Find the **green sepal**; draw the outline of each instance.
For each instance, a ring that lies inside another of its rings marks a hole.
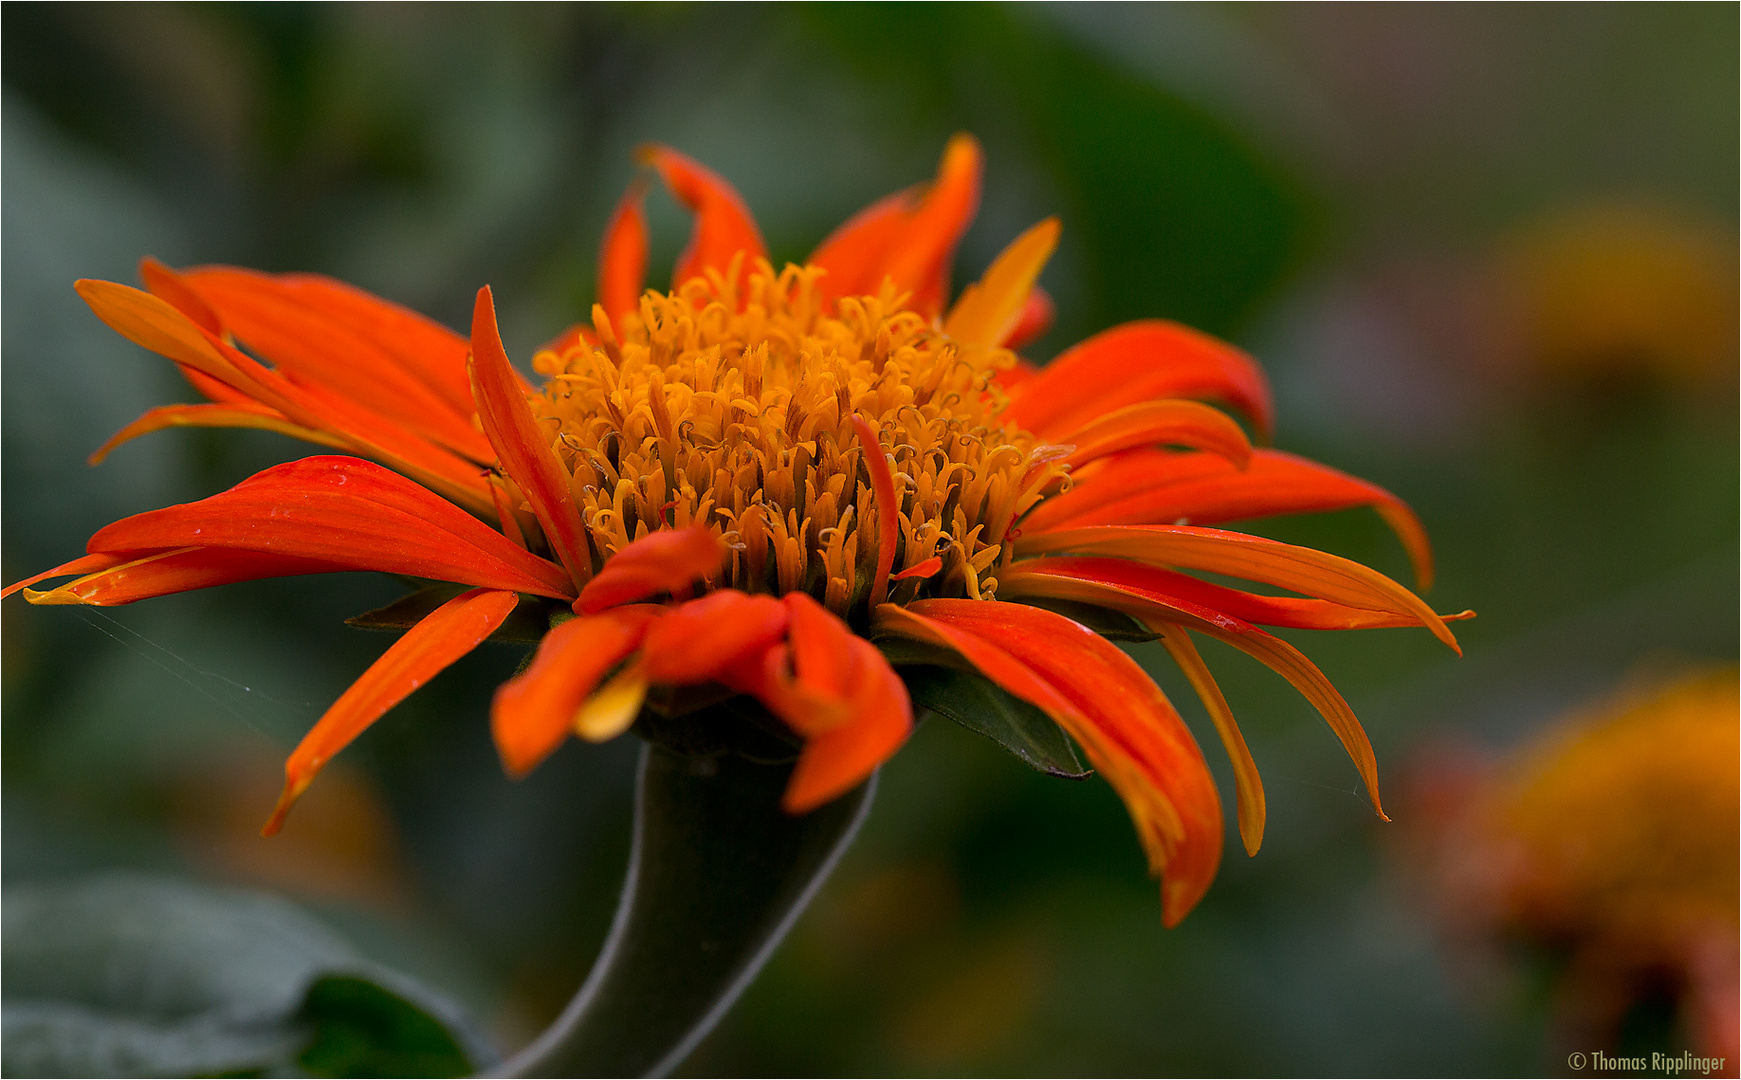
[[[1008,693],[981,675],[968,673],[952,667],[909,666],[899,669],[915,708],[926,708],[996,742],[1030,767],[1053,776],[1081,780],[1093,774],[1084,766],[1067,736],[1050,717],[1037,707]]]
[[[1043,598],[1024,598],[1023,603],[1042,608],[1067,617],[1105,638],[1122,641],[1145,642],[1158,640],[1159,635],[1134,618],[1116,610],[1089,603],[1065,599]]]
[[[445,583],[424,586],[383,606],[346,620],[347,625],[368,630],[406,631],[449,601],[470,590],[470,586]],[[522,596],[517,606],[497,630],[489,636],[489,640],[527,644],[538,643],[553,624],[542,600]]]
[[[875,642],[906,684],[915,711],[927,709],[991,739],[1035,770],[1069,779],[1083,779],[1093,774],[1081,761],[1069,738],[1047,714],[1037,707],[1007,692],[971,667],[957,652],[940,645],[904,638],[889,637]]]
[[[711,683],[692,687],[658,687],[651,692],[632,730],[645,740],[686,758],[714,758],[731,755],[760,764],[774,765],[795,762],[803,742],[755,700]]]

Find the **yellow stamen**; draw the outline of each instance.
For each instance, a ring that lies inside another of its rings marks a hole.
[[[614,552],[648,531],[696,522],[726,536],[734,555],[714,585],[764,593],[809,592],[839,616],[863,610],[873,595],[885,595],[890,572],[944,554],[944,570],[916,584],[931,596],[984,596],[1010,524],[1034,501],[1067,482],[1062,456],[1000,419],[1006,400],[993,375],[1014,361],[1005,349],[961,348],[887,285],[878,296],[842,298],[834,314],[824,314],[815,267],[788,266],[778,273],[759,259],[740,282],[731,274],[691,279],[672,294],[646,293],[636,310],[613,320],[594,312],[598,342],[538,354],[533,365],[550,380],[531,404],[572,476],[575,501],[599,552]],[[893,507],[880,506],[869,453],[892,456]],[[853,426],[856,416],[882,437],[867,444]],[[881,543],[885,511],[893,516],[893,550]]]

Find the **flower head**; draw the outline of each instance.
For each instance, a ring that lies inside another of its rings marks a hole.
[[[1399,532],[1424,584],[1431,567],[1424,531],[1407,507],[1381,488],[1252,442],[1223,404],[1267,434],[1272,412],[1263,372],[1238,349],[1171,322],[1135,322],[1090,338],[1038,371],[1009,351],[1045,328],[1052,305],[1035,283],[1060,234],[1050,219],[1022,235],[949,304],[952,252],[977,207],[979,146],[962,135],[950,143],[935,181],[873,203],[823,242],[806,265],[774,268],[744,204],[725,181],[669,148],[647,148],[641,157],[697,222],[668,293],[644,289],[648,238],[637,180],[607,226],[593,313],[532,358],[543,385],[527,385],[501,347],[489,288],[479,291],[469,338],[325,277],[143,264],[146,291],[86,280],[80,294],[117,331],[174,361],[209,403],[155,408],[97,452],[167,426],[250,426],[284,432],[346,453],[278,465],[208,500],[137,515],[98,531],[81,557],[11,588],[73,575],[31,602],[113,604],[249,578],[367,568],[428,579],[432,586],[368,620],[407,631],[322,717],[291,756],[273,830],[325,761],[417,686],[513,620],[540,628],[536,657],[497,692],[491,723],[505,767],[524,774],[568,737],[607,740],[641,720],[741,695],[754,699],[798,751],[785,806],[801,813],[857,786],[904,742],[917,704],[902,673],[950,668],[989,682],[1023,724],[1062,727],[1125,799],[1163,891],[1163,918],[1173,924],[1204,894],[1221,857],[1223,812],[1199,747],[1165,695],[1104,633],[1162,641],[1200,694],[1235,765],[1241,837],[1256,852],[1265,818],[1261,781],[1233,717],[1191,638],[1205,633],[1258,657],[1296,685],[1333,726],[1379,805],[1373,752],[1346,702],[1304,655],[1256,625],[1322,629],[1422,625],[1455,648],[1445,620],[1395,581],[1336,556],[1213,527],[1238,518],[1372,506]],[[1295,594],[1259,595],[1203,580],[1196,571],[1244,579]]]

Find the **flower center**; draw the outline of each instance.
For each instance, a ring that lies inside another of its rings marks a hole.
[[[964,347],[946,337],[886,284],[881,295],[842,299],[825,315],[815,267],[789,265],[778,274],[760,261],[744,279],[741,304],[731,273],[692,279],[671,294],[645,293],[638,310],[613,327],[595,308],[598,344],[538,353],[533,366],[550,380],[532,405],[572,475],[574,497],[597,548],[606,558],[649,531],[698,523],[718,527],[733,550],[728,565],[711,585],[764,593],[809,592],[840,616],[867,602],[877,567],[879,507],[869,466],[852,420],[859,415],[879,434],[880,450],[892,456],[899,527],[891,599],[906,601],[921,596],[992,596],[994,567],[1012,554],[1007,535],[1023,513],[1067,482],[1063,453],[999,419],[1007,401],[993,375],[1014,362],[1008,350]]]

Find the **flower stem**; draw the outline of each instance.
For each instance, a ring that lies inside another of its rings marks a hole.
[[[759,971],[827,877],[866,817],[876,783],[874,777],[862,787],[805,816],[788,816],[778,805],[791,766],[759,764],[734,754],[690,758],[651,743],[642,750],[632,849],[623,891],[609,936],[584,985],[549,1029],[499,1068],[497,1076],[663,1076],[674,1070],[713,1028]]]

